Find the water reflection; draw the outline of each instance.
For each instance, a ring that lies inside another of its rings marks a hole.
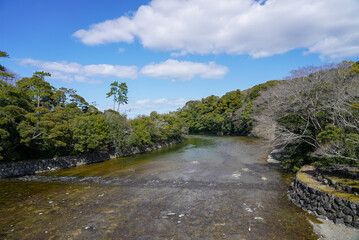
[[[312,227],[307,220],[308,216],[289,202],[286,198],[286,185],[283,181],[281,173],[265,164],[265,158],[269,150],[263,147],[258,139],[235,137],[192,136],[179,145],[151,153],[145,154],[33,176],[0,181],[0,239],[7,239],[173,239],[317,239]]]

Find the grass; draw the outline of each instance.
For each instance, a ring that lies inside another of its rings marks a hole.
[[[333,195],[347,199],[351,201],[359,203],[359,196],[356,196],[355,194],[343,192],[337,190],[332,187],[321,184],[320,182],[313,178],[309,171],[302,170],[298,172],[297,176],[299,180],[322,191]],[[346,182],[351,183],[355,180],[350,179],[338,178],[334,179],[339,182]],[[359,187],[359,182],[356,182],[354,186],[352,187]]]

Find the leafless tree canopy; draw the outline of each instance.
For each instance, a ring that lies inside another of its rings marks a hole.
[[[267,118],[278,123],[275,128],[275,143],[283,147],[290,145],[296,147],[300,146],[304,143],[313,148],[312,156],[329,158],[327,157],[359,161],[358,151],[359,141],[359,75],[352,71],[351,64],[345,62],[336,66],[332,65],[327,65],[323,67],[306,67],[291,72],[291,76],[270,93],[272,102],[269,106],[267,111],[271,113]]]

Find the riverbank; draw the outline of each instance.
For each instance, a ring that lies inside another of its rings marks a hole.
[[[139,147],[134,147],[127,151],[117,152],[104,152],[94,153],[86,155],[74,156],[66,156],[55,158],[36,160],[23,161],[3,163],[0,164],[0,178],[8,178],[19,177],[27,175],[31,175],[39,173],[51,171],[84,165],[101,162],[115,158],[124,157],[132,155],[145,153],[174,145],[182,142],[182,139],[177,139],[166,142],[156,144],[151,146]]]
[[[301,169],[297,174],[295,179],[288,190],[288,198],[296,205],[312,215],[317,217],[331,220],[337,224],[343,224],[357,228],[359,228],[359,207],[358,198],[355,194],[343,193],[342,191],[338,191],[316,180],[315,176],[315,167],[307,166]]]
[[[281,174],[276,168],[262,164],[270,149],[264,148],[260,139],[241,137],[189,136],[183,143],[163,150],[121,158],[83,166],[13,179],[0,179],[0,239],[161,239],[299,239],[317,240],[318,236],[313,231],[313,227],[307,220],[307,215],[286,199],[287,184],[282,181]]]
[[[287,195],[288,198],[293,204],[315,217],[315,220],[309,218],[308,221],[312,224],[314,232],[319,236],[319,239],[328,240],[345,239],[350,240],[354,240],[359,238],[359,229],[352,226],[345,222],[345,218],[334,221],[326,216],[318,215],[314,208],[317,210],[319,206],[310,207],[306,206],[312,203],[312,199],[309,199],[311,195],[308,191],[310,188],[312,192],[321,193],[321,192],[317,190],[313,191],[311,186],[303,182],[296,176],[292,182],[288,190]],[[279,149],[275,149],[268,155],[267,160],[268,164],[273,165],[280,166],[280,157],[283,152],[278,150]],[[313,204],[317,204],[317,200],[326,199],[330,199],[330,197],[325,198],[326,193],[322,192],[323,196],[312,195],[317,197],[313,200]],[[322,206],[319,211],[324,214],[322,210],[326,211]],[[339,212],[338,216],[345,216],[344,213]],[[308,189],[307,193],[301,189]],[[358,216],[352,217],[356,220]],[[330,204],[326,203],[324,204],[327,206]],[[348,217],[347,221],[351,219]],[[311,210],[307,209],[311,208]]]

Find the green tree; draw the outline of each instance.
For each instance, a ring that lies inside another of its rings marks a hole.
[[[30,98],[19,89],[12,85],[0,80],[0,159],[15,159],[19,157],[21,151],[20,136],[17,130],[17,127],[25,118],[26,113],[34,110]]]
[[[51,74],[50,73],[42,72],[35,72],[31,78],[26,78],[26,77],[20,80],[16,83],[16,85],[29,95],[29,96],[35,100],[37,108],[38,107],[40,106],[40,100],[46,98],[50,98],[53,93],[54,87],[44,80],[45,75],[46,76],[51,76]]]
[[[129,147],[128,136],[130,135],[131,131],[131,126],[129,122],[127,122],[126,116],[112,110],[108,110],[104,112],[104,117],[109,127],[109,133],[110,147],[115,149],[116,151],[120,151],[124,150]]]
[[[72,137],[74,145],[74,151],[77,153],[87,153],[100,150],[105,148],[108,138],[109,127],[104,117],[100,114],[96,114],[86,113],[87,114],[82,114],[75,117],[70,123],[70,130]]]
[[[127,96],[128,92],[128,88],[125,82],[120,84],[116,81],[110,84],[110,85],[111,87],[110,92],[107,93],[106,97],[108,98],[112,96],[113,96],[114,100],[113,110],[115,110],[115,106],[116,102],[118,104],[117,109],[118,112],[121,104],[127,104],[128,98]]]
[[[0,80],[7,82],[11,82],[15,77],[14,74],[9,72],[4,66],[0,64]],[[4,51],[0,51],[0,58],[7,57],[9,57],[9,55],[5,52]]]

